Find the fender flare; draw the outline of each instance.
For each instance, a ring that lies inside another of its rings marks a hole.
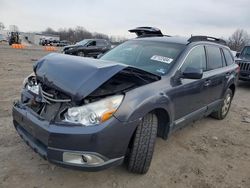
[[[162,93],[160,93],[160,97],[157,95],[146,99],[136,107],[136,109],[129,115],[127,119],[130,121],[140,120],[147,114],[153,111],[160,110],[164,110],[167,116],[165,120],[164,118],[165,121],[161,122],[158,122],[158,126],[162,126],[161,129],[162,132],[161,137],[165,139],[168,137],[168,134],[171,130],[172,129],[174,109],[173,104],[168,96]],[[160,123],[165,123],[162,125],[160,125]],[[153,103],[151,102],[150,104],[150,101],[153,101]]]

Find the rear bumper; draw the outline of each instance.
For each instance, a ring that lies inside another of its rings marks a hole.
[[[45,159],[53,163],[55,163],[65,167],[69,167],[89,171],[96,171],[119,165],[123,162],[130,139],[138,122],[135,122],[127,124],[123,124],[116,119],[112,118],[100,126],[86,127],[71,125],[52,123],[42,119],[29,109],[18,103],[13,106],[13,119],[14,125],[18,133],[25,142],[28,145],[36,152]],[[90,153],[100,158],[104,161],[99,164],[78,164],[66,162],[63,157],[65,152],[79,154],[86,154]]]

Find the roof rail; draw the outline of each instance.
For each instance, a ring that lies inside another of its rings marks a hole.
[[[136,34],[138,38],[147,37],[163,36],[165,36],[162,33],[160,29],[152,27],[138,27],[134,29],[130,29],[129,32],[134,33]]]
[[[226,41],[222,39],[208,36],[191,36],[188,40],[188,42],[191,42],[189,43],[193,42],[202,41],[206,41],[218,43],[224,45],[226,45]]]

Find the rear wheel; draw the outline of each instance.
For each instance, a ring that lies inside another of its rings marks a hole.
[[[155,114],[149,113],[142,120],[138,127],[137,127],[129,153],[127,157],[127,164],[128,170],[134,173],[136,173],[143,174],[147,172],[149,168],[153,154],[155,142],[157,134],[157,118]]]
[[[231,89],[227,89],[227,90],[224,97],[223,102],[217,111],[214,112],[210,115],[213,117],[219,120],[220,120],[224,119],[227,115],[229,111],[230,108],[233,95],[232,91]]]

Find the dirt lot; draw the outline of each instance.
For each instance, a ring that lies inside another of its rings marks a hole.
[[[228,116],[225,120],[220,121],[209,118],[204,119],[182,129],[173,134],[166,142],[158,137],[154,155],[150,170],[146,175],[137,175],[128,173],[124,166],[113,168],[103,171],[93,173],[72,170],[63,168],[50,164],[42,159],[27,146],[16,133],[12,124],[11,110],[12,102],[19,97],[23,79],[32,72],[32,65],[34,61],[48,53],[40,49],[11,49],[3,44],[0,48],[0,187],[31,187],[35,188],[46,187],[153,187],[178,187],[209,188],[217,187],[234,188],[250,188],[250,123],[243,122],[244,117],[250,118],[250,83],[240,82],[232,107]]]

